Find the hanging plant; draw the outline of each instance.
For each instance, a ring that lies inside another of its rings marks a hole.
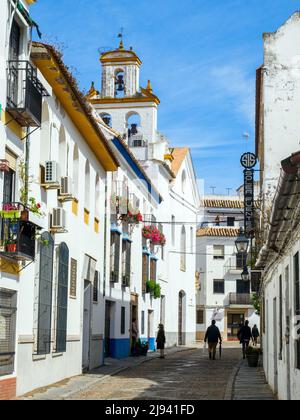
[[[156,227],[154,226],[145,226],[142,231],[142,234],[144,238],[150,240],[153,245],[165,246],[166,242],[166,238],[164,234]]]

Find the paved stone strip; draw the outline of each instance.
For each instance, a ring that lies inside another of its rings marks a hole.
[[[233,400],[251,400],[255,401],[260,400],[275,400],[273,393],[266,381],[264,373],[261,367],[255,368],[249,368],[246,360],[241,363],[235,378],[232,397]]]

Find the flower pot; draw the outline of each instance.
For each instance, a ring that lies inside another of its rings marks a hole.
[[[254,368],[258,367],[259,358],[259,354],[258,353],[254,353],[252,354],[248,354],[247,356],[248,366]]]
[[[7,252],[12,253],[16,253],[17,249],[17,244],[8,244],[7,247]]]

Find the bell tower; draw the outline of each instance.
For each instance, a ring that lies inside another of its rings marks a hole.
[[[140,87],[140,70],[142,63],[140,59],[131,47],[129,50],[124,48],[123,40],[121,40],[119,47],[115,50],[106,52],[101,55],[100,60],[102,67],[102,80],[101,93],[97,92],[93,83],[87,97],[91,103],[102,118],[103,122],[119,132],[124,140],[132,150],[136,157],[141,161],[146,161],[150,159],[159,159],[163,160],[165,147],[157,131],[157,117],[158,107],[160,100],[153,92],[152,86],[149,80],[145,88]]]
[[[115,98],[117,99],[135,96],[139,90],[139,81],[141,61],[138,57],[132,50],[125,50],[123,42],[122,40],[119,47],[117,50],[102,54],[100,61],[102,65],[102,87],[101,94],[102,98]]]

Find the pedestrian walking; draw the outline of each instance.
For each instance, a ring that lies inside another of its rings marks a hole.
[[[132,339],[131,348],[131,355],[133,356],[137,355],[136,348],[138,340],[139,332],[137,322],[137,320],[135,319],[132,320],[131,335]]]
[[[249,321],[246,321],[245,323],[240,329],[238,333],[238,339],[240,340],[240,344],[242,344],[243,355],[243,359],[247,358],[246,357],[246,350],[248,349],[251,339],[253,339],[251,328],[249,326]]]
[[[157,345],[157,350],[160,350],[160,358],[163,359],[165,358],[165,346],[166,340],[164,326],[163,324],[159,324],[159,328],[156,341]]]
[[[253,343],[255,347],[258,346],[258,339],[260,336],[260,335],[257,325],[254,325],[253,329],[252,330]]]
[[[222,343],[222,339],[221,334],[219,329],[216,325],[216,321],[214,319],[211,326],[207,329],[204,342],[207,343],[208,341],[209,355],[209,359],[212,360],[210,359],[216,360],[216,351],[219,340],[221,344]]]

